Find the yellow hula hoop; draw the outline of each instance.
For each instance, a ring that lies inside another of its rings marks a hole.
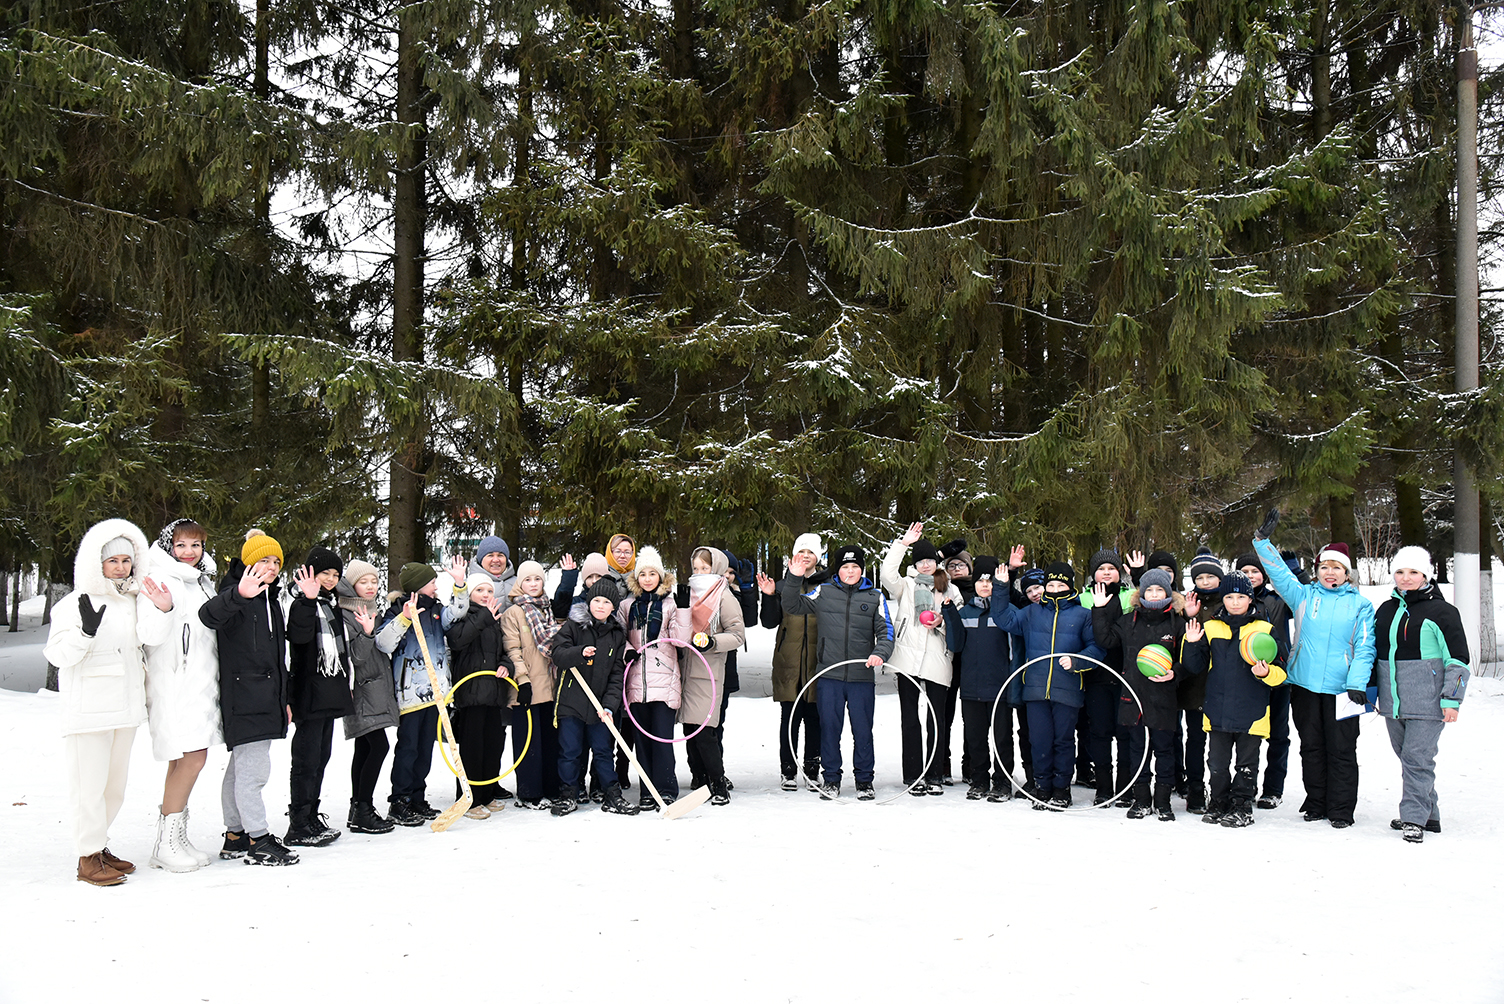
[[[494,784],[498,783],[514,772],[528,752],[533,734],[533,721],[530,707],[526,709],[528,725],[528,730],[523,749],[509,769],[495,778],[482,780],[469,779],[472,786]],[[443,735],[442,722],[436,728],[439,750],[446,766],[457,778],[460,774],[448,757]],[[453,684],[444,697],[445,703],[452,703],[452,694],[462,684],[479,676],[495,676],[494,672],[482,670],[470,674]],[[510,676],[500,677],[520,692],[520,687]]]

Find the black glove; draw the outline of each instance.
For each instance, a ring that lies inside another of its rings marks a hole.
[[[1254,540],[1260,540],[1267,539],[1278,524],[1280,514],[1278,508],[1271,508],[1266,515],[1264,521],[1254,533]]]
[[[691,644],[697,649],[703,652],[715,650],[715,640],[714,636],[704,632],[698,632],[691,638]],[[703,646],[697,640],[702,634],[705,640]]]
[[[1346,691],[1347,696],[1352,702],[1361,706],[1366,705],[1367,701],[1367,695],[1365,690],[1350,689]]]
[[[691,603],[691,597],[690,588],[687,583],[681,583],[676,587],[675,596],[676,605],[681,609],[688,609]]]
[[[81,594],[78,599],[82,630],[87,637],[94,637],[101,623],[105,613],[105,607],[95,610],[87,595]]]
[[[531,683],[524,683],[519,686],[517,691],[518,703],[520,707],[525,708],[529,707],[532,702],[532,687]]]

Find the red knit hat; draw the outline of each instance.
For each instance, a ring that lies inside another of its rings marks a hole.
[[[1340,542],[1334,542],[1325,546],[1318,555],[1317,564],[1330,561],[1339,563],[1350,573],[1353,567],[1349,548],[1347,544]]]

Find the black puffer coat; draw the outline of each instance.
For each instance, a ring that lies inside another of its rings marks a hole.
[[[1116,650],[1121,654],[1124,679],[1129,681],[1128,688],[1121,688],[1118,722],[1123,725],[1139,724],[1140,714],[1135,695],[1143,705],[1142,724],[1151,729],[1172,731],[1177,727],[1179,715],[1177,683],[1183,675],[1181,657],[1186,620],[1183,610],[1183,597],[1175,592],[1170,608],[1154,612],[1139,605],[1139,595],[1136,591],[1130,599],[1127,612],[1118,613],[1118,604],[1113,603],[1093,609],[1093,631],[1098,645],[1109,652]],[[1175,680],[1157,683],[1142,675],[1136,667],[1140,649],[1152,644],[1162,644],[1172,655]]]
[[[566,621],[555,637],[551,656],[560,673],[554,718],[573,717],[589,722],[598,721],[597,712],[588,697],[580,691],[579,682],[570,668],[577,668],[602,706],[616,717],[620,717],[627,644],[625,631],[613,612],[604,622],[591,618],[585,623]],[[594,656],[584,656],[583,649],[592,646],[596,649]]]
[[[512,685],[494,675],[498,667],[505,666],[510,675],[512,668],[505,655],[501,625],[488,608],[473,603],[466,617],[452,625],[445,634],[449,646],[453,680],[455,684],[474,673],[481,672],[485,674],[470,680],[454,692],[454,707],[508,707],[513,689]]]
[[[289,649],[289,701],[295,721],[313,720],[331,717],[342,717],[354,712],[349,646],[342,614],[335,602],[335,594],[321,589],[317,597],[310,600],[298,592],[287,613],[286,633]],[[321,645],[319,605],[324,607],[334,632],[333,640],[338,669],[328,676],[319,671]]]
[[[220,705],[224,739],[228,749],[252,742],[287,737],[288,683],[285,626],[282,609],[278,600],[279,584],[274,582],[259,595],[247,600],[238,593],[239,577],[231,567],[216,596],[206,601],[199,609],[200,622],[216,632],[220,668],[219,677]]]

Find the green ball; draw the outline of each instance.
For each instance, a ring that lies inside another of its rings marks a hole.
[[[1162,676],[1171,671],[1174,661],[1170,652],[1164,645],[1152,644],[1143,647],[1139,652],[1137,658],[1137,667],[1142,674],[1147,677],[1157,677]]]
[[[1241,639],[1239,649],[1242,657],[1250,666],[1261,661],[1267,663],[1271,662],[1276,658],[1278,651],[1278,645],[1272,635],[1267,632],[1261,631],[1244,635]]]

